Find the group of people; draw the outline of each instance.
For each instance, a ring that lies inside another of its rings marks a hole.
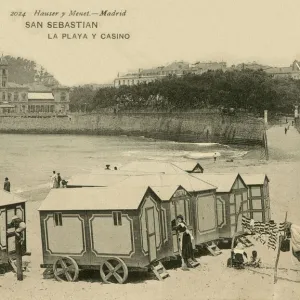
[[[67,183],[67,181],[61,178],[61,177],[60,173],[56,173],[56,171],[53,171],[53,173],[51,177],[51,181],[50,186],[52,188],[60,188],[62,186],[64,188],[66,187]]]
[[[187,224],[186,224],[182,215],[178,215],[176,219],[176,224],[172,229],[177,231],[179,239],[179,250],[182,261],[182,269],[184,270],[193,267],[193,262],[197,262],[194,255],[194,238],[192,234],[189,230]],[[258,256],[257,250],[253,250],[250,259],[248,259],[248,256],[244,249],[245,248],[243,244],[239,242],[236,246],[232,252],[232,256],[228,259],[227,266],[232,266],[240,269],[246,266],[257,268],[261,267],[261,260]]]
[[[239,269],[243,269],[246,266],[257,268],[261,267],[261,260],[258,256],[257,250],[253,250],[250,259],[248,259],[248,256],[244,249],[244,245],[243,244],[239,242],[234,249],[231,255],[231,258],[228,259],[227,266],[230,267],[234,267]]]

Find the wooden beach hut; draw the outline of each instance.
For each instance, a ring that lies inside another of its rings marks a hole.
[[[113,282],[122,283],[126,281],[128,274],[128,270],[136,269],[151,268],[158,277],[165,277],[167,273],[162,264],[155,265],[157,261],[173,255],[173,245],[169,207],[169,201],[161,200],[151,187],[135,187],[131,186],[123,189],[107,188],[54,189],[52,189],[39,208],[43,256],[43,268],[53,267],[55,277],[59,280],[75,281],[78,276],[79,269],[91,269],[100,270],[101,279],[105,282]],[[178,187],[168,190],[171,195],[175,193]]]
[[[217,216],[216,187],[211,184],[207,183],[184,172],[179,174],[147,174],[132,176],[114,185],[115,188],[120,189],[125,186],[130,187],[144,186],[148,185],[152,188],[165,188],[172,187],[175,185],[181,186],[186,192],[182,191],[182,197],[175,200],[174,198],[164,198],[162,194],[160,197],[167,201],[171,201],[170,211],[172,220],[174,220],[178,214],[182,214],[187,222],[195,238],[195,242],[196,246],[205,246],[212,254],[216,254],[214,250],[216,246],[210,242],[218,240],[219,234],[217,223]],[[173,240],[177,234],[173,231]]]
[[[4,272],[8,269],[10,265],[15,269],[16,252],[15,241],[15,236],[8,237],[6,232],[10,232],[14,231],[14,228],[9,228],[13,216],[18,215],[25,223],[26,221],[25,206],[26,200],[11,193],[0,189],[0,273]],[[24,241],[22,245],[22,255],[26,255],[26,229],[23,233]]]
[[[241,174],[241,175],[248,187],[249,209],[249,217],[254,220],[266,223],[271,219],[270,205],[269,186],[269,177],[265,174]]]
[[[205,245],[212,254],[215,254],[216,247],[211,248],[213,241],[217,240],[219,236],[217,223],[216,194],[216,187],[190,175],[185,171],[170,163],[164,162],[150,162],[132,162],[124,166],[115,172],[100,172],[97,174],[91,174],[91,176],[80,176],[71,181],[70,186],[87,186],[100,187],[106,185],[121,189],[129,187],[144,187],[148,186],[153,187],[163,187],[182,186],[186,191],[192,195],[191,205],[187,207],[191,212],[192,228],[195,238],[196,245]],[[109,174],[114,174],[111,180]],[[173,208],[172,213],[175,212],[175,208]]]
[[[248,202],[248,190],[246,185],[244,181],[240,175],[236,173],[228,174],[216,173],[210,174],[206,173],[204,174],[193,174],[195,177],[212,184],[217,187],[216,195],[217,201],[217,210],[219,234],[221,240],[225,240],[227,241],[232,238],[232,237],[235,232],[235,228],[237,228],[237,235],[243,235],[242,218],[243,213],[247,217],[249,213]],[[241,207],[241,214],[237,221],[237,218],[240,207]]]

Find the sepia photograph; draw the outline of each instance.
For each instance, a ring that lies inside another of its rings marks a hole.
[[[300,2],[295,0],[238,0],[141,1],[133,0],[63,0],[2,1],[0,16],[0,178],[0,292],[2,299],[43,300],[63,299],[198,300],[300,300],[300,267],[300,156]]]

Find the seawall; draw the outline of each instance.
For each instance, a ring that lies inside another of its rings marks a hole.
[[[119,114],[102,114],[72,115],[68,118],[46,118],[0,117],[0,133],[7,133],[48,134],[84,134],[107,135],[126,135],[143,136],[151,138],[162,139],[185,142],[215,142],[231,144],[256,145],[262,145],[265,128],[263,120],[244,116],[224,116],[217,114],[185,113],[131,113]]]

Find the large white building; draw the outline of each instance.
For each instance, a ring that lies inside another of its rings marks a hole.
[[[30,84],[22,85],[8,81],[9,77],[8,70],[8,61],[2,56],[0,59],[0,113],[12,113],[10,112],[18,113],[66,113],[69,109],[69,88],[67,87],[57,85],[49,87],[37,82]]]
[[[183,61],[178,62],[174,62],[168,65],[149,69],[140,69],[136,72],[128,73],[117,77],[114,81],[114,86],[117,87],[124,85],[134,85],[142,83],[147,83],[164,78],[171,75],[182,76],[189,73],[196,74],[201,74],[210,70],[226,70],[226,62],[198,62],[194,64],[190,64]]]

